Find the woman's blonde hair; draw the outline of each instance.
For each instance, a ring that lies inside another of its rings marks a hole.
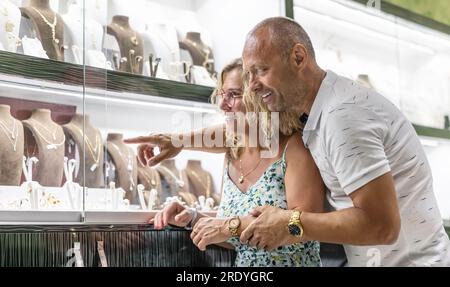
[[[296,132],[302,131],[303,127],[299,120],[299,114],[289,111],[279,112],[279,123],[278,130],[275,130],[271,125],[272,119],[272,115],[266,104],[263,103],[262,99],[250,90],[247,78],[243,72],[243,66],[242,59],[238,58],[229,63],[221,72],[218,78],[218,83],[216,88],[211,96],[211,101],[214,105],[218,103],[218,94],[223,88],[224,81],[227,74],[237,69],[242,72],[242,82],[244,90],[243,101],[247,112],[246,115],[246,119],[254,128],[259,126],[263,129],[258,132],[263,132],[266,142],[261,146],[267,147],[275,133],[279,132],[285,136],[289,136]],[[244,146],[240,145],[241,141],[236,134],[226,134],[227,145],[230,146],[229,155],[235,159],[239,158],[245,148]],[[259,114],[264,113],[268,116],[260,118]]]
[[[210,100],[212,104],[217,104],[218,102],[218,97],[217,95],[223,88],[224,81],[227,74],[235,70],[240,70],[241,74],[243,71],[243,65],[242,60],[241,58],[237,58],[224,67],[219,76],[217,80],[217,85],[211,96]]]

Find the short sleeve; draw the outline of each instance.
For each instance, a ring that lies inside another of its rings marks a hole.
[[[376,113],[366,108],[342,106],[334,109],[328,116],[324,133],[327,156],[341,186],[346,194],[349,195],[371,181],[391,171],[385,151],[384,144],[384,140],[388,132],[387,126],[384,120],[379,117]]]

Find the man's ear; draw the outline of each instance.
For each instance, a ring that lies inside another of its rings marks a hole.
[[[304,64],[307,57],[307,51],[305,47],[302,44],[298,43],[296,44],[295,44],[292,50],[292,57],[298,68]]]

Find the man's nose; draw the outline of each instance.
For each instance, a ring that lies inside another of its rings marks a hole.
[[[256,93],[257,92],[261,89],[262,85],[260,82],[257,77],[251,77],[249,81],[249,87],[251,91]]]

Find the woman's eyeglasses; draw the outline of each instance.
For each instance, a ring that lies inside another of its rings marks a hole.
[[[225,101],[231,105],[232,107],[235,103],[235,100],[239,98],[242,98],[242,91],[236,90],[230,90],[226,91],[222,90],[219,90],[216,95],[217,96],[219,100]]]

